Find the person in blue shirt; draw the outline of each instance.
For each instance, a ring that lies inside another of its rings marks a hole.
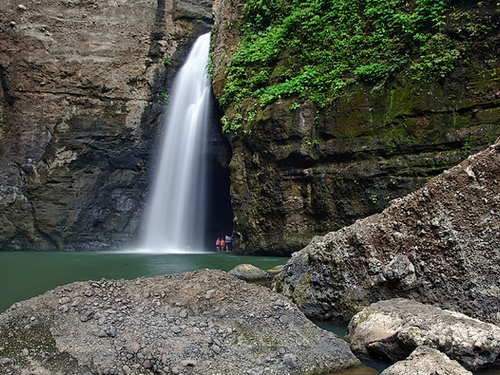
[[[226,235],[225,238],[226,250],[225,248],[226,252],[228,252],[232,251],[232,238],[230,236]]]

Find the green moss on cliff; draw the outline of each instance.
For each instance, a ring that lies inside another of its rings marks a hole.
[[[220,101],[227,109],[225,131],[249,134],[261,107],[288,97],[294,97],[294,110],[307,100],[312,100],[319,109],[327,107],[357,86],[376,95],[380,90],[383,98],[392,97],[390,112],[383,115],[388,119],[411,114],[412,105],[420,95],[414,90],[449,76],[458,65],[468,65],[474,78],[491,80],[496,71],[487,67],[472,69],[477,46],[471,51],[471,41],[496,33],[499,26],[499,7],[495,1],[483,1],[469,9],[450,0],[359,0],[347,2],[339,0],[250,0],[245,4],[240,30],[243,37],[237,52],[233,55],[226,72],[227,83]],[[401,87],[395,92],[389,94],[383,90],[397,76],[405,80],[406,93]],[[454,94],[450,92],[448,103],[451,111],[458,101]],[[487,56],[490,67],[496,58],[495,54],[490,52]],[[484,49],[494,51],[496,47],[484,42]],[[355,127],[349,126],[350,135],[355,136]],[[351,117],[349,121],[356,125],[359,119]]]
[[[322,0],[293,1],[273,0],[250,0],[245,7],[242,27],[244,35],[240,50],[233,57],[228,70],[228,82],[221,102],[227,105],[252,96],[265,105],[286,96],[299,95],[303,100],[311,99],[320,107],[339,95],[344,87],[355,82],[379,83],[405,68],[416,79],[445,75],[453,69],[460,55],[461,45],[455,45],[450,37],[441,32],[450,6],[447,1],[425,0],[408,1],[404,0],[383,1],[369,0],[358,1]]]

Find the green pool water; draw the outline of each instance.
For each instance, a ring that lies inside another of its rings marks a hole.
[[[99,280],[103,278],[112,279],[132,279],[144,276],[151,276],[180,273],[207,268],[228,271],[239,264],[248,263],[265,270],[270,269],[278,265],[285,264],[289,258],[281,257],[240,256],[236,255],[212,252],[193,254],[172,254],[125,252],[0,252],[0,314],[16,302],[36,296],[56,287],[76,281]],[[376,375],[389,365],[368,360],[363,362],[366,366],[353,370],[344,371],[341,375]],[[342,338],[346,327],[333,325],[326,323],[316,323],[322,328],[332,331]],[[475,375],[500,375],[500,370],[497,368],[476,372]]]
[[[269,257],[241,256],[219,253],[175,254],[116,252],[0,252],[0,313],[4,311],[14,303],[43,293],[58,286],[77,281],[108,279],[132,279],[144,276],[151,276],[180,273],[207,268],[228,271],[239,264],[248,263],[265,270],[272,268],[277,265],[283,264],[289,259],[282,257]]]

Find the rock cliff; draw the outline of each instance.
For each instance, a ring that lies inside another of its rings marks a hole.
[[[461,56],[453,71],[437,78],[425,77],[419,80],[409,80],[404,71],[376,85],[361,81],[346,87],[341,97],[321,108],[310,101],[302,101],[297,96],[285,97],[268,105],[261,105],[252,98],[224,107],[234,154],[231,163],[231,195],[234,214],[236,248],[245,253],[276,253],[289,254],[304,247],[315,234],[322,234],[352,224],[355,220],[383,210],[392,199],[403,196],[421,187],[432,177],[492,143],[500,133],[500,84],[497,77],[500,73],[499,12],[496,0],[477,3],[454,3],[436,37],[445,36],[462,49]],[[244,11],[245,1],[214,0],[215,28],[213,57],[213,82],[215,95],[220,99],[227,89],[227,68],[240,48],[244,33],[241,16]],[[288,2],[253,2],[251,10],[273,24],[273,9]],[[285,71],[293,61],[285,48],[275,57],[275,69],[270,73],[269,80]],[[247,77],[256,77],[259,71],[259,61],[239,72]],[[251,36],[257,40],[261,35]]]
[[[5,0],[0,18],[0,241],[1,249],[63,249],[97,248],[129,242],[137,232],[160,128],[158,124],[171,80],[196,35],[209,30],[212,19],[211,1],[142,0],[131,3],[119,0],[69,0],[56,3],[45,0],[30,4]],[[376,85],[364,82],[346,88],[345,94],[321,109],[310,100],[302,101],[292,96],[261,107],[247,101],[224,107],[225,119],[243,131],[228,133],[231,149],[216,127],[211,138],[216,181],[229,178],[226,168],[230,158],[232,208],[224,208],[225,228],[230,228],[233,211],[235,247],[241,253],[288,254],[305,246],[313,236],[344,227],[357,219],[383,210],[391,199],[405,195],[424,185],[428,179],[494,141],[500,132],[499,10],[496,1],[454,4],[439,32],[459,46],[462,54],[454,70],[440,77],[411,81],[403,73]],[[214,18],[212,62],[213,88],[218,99],[225,93],[226,70],[242,39],[241,17],[245,1],[216,0],[213,5]],[[228,202],[227,186],[213,186],[213,200]],[[285,68],[290,56],[280,56],[276,62],[276,75]],[[211,223],[218,221],[219,211],[212,209]]]
[[[498,324],[500,320],[500,253],[498,245],[500,238],[500,144],[496,144],[464,161],[459,165],[432,179],[421,189],[403,198],[393,200],[388,208],[381,213],[357,221],[352,225],[322,237],[318,236],[304,249],[295,253],[285,266],[284,272],[275,278],[277,289],[290,298],[308,315],[316,318],[350,320],[353,315],[371,303],[399,297],[411,299],[460,312],[487,322]]]
[[[44,250],[94,248],[128,242],[136,232],[149,180],[148,174],[159,138],[161,116],[171,80],[195,38],[201,33],[209,31],[212,17],[210,1],[139,0],[131,2],[119,0],[82,0],[22,2],[7,0],[2,3],[0,25],[0,249],[39,249]]]

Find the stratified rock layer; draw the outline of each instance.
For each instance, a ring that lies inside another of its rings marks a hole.
[[[262,108],[251,99],[225,107],[225,118],[238,125],[239,130],[230,134],[233,150],[231,165],[231,191],[235,228],[235,250],[246,253],[274,253],[289,254],[306,246],[314,235],[324,234],[351,224],[356,220],[383,211],[392,199],[404,196],[421,187],[431,178],[491,144],[500,135],[500,81],[496,78],[500,73],[500,30],[497,26],[500,12],[496,1],[454,2],[443,31],[460,43],[464,42],[463,59],[452,73],[439,79],[411,80],[401,74],[377,86],[359,84],[349,88],[341,98],[321,108],[299,97],[285,98]],[[218,99],[223,95],[227,77],[226,69],[242,38],[241,15],[246,1],[214,0],[215,25],[213,58],[213,88]],[[286,49],[277,58],[275,70],[278,76],[287,69],[291,57]]]
[[[294,254],[277,280],[276,287],[295,302],[309,316],[340,319],[346,321],[371,303],[398,297],[409,298],[461,312],[487,322],[500,322],[500,211],[500,143],[469,158],[457,166],[434,178],[421,189],[403,198],[392,201],[387,209],[340,230],[314,239],[306,248]]]
[[[310,322],[288,299],[265,288],[248,284],[221,271],[205,270],[178,275],[115,281],[79,282],[60,287],[33,299],[17,303],[0,316],[0,373],[16,375],[29,371],[68,375],[86,373],[123,374],[259,374],[322,374],[360,365],[359,360],[351,352],[348,344],[331,333],[320,329]]]
[[[197,35],[210,29],[211,2],[178,2],[159,0],[117,1],[113,0],[41,1],[22,3],[10,0],[4,0],[0,17],[0,249],[33,249],[94,248],[128,241],[136,230],[148,185],[152,154],[158,143],[159,124],[170,82]]]
[[[500,328],[492,324],[485,323],[467,316],[463,314],[405,299],[393,299],[372,304],[356,315],[350,321],[346,338],[351,344],[351,349],[355,352],[392,361],[404,360],[415,349],[420,346],[425,346],[439,350],[469,370],[476,370],[481,367],[494,364],[499,358],[500,352]]]

